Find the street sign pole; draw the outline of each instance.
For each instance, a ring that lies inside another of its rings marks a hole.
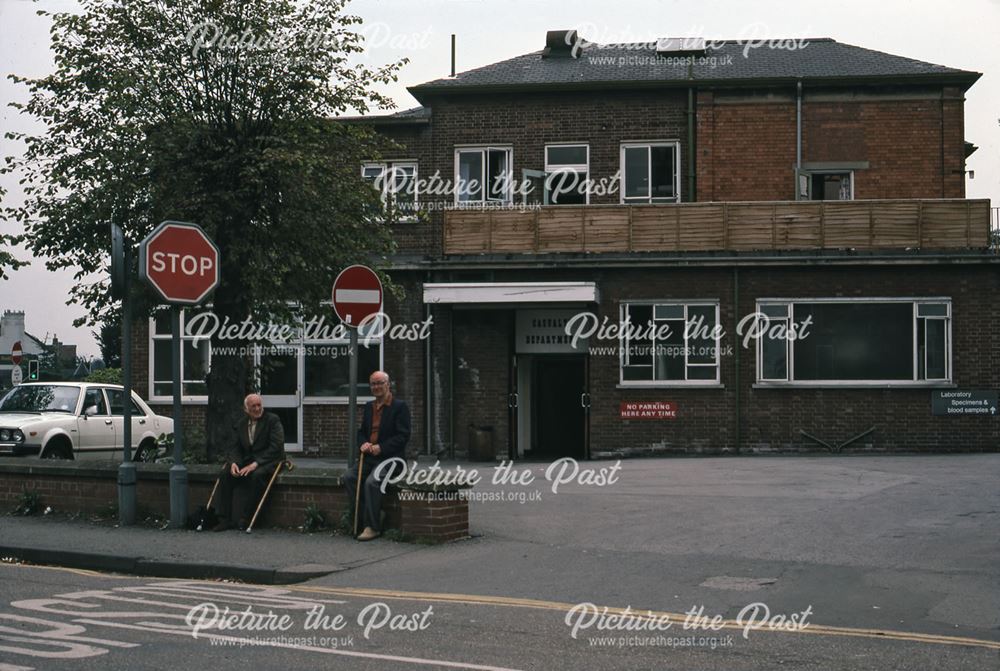
[[[140,246],[139,268],[140,278],[151,286],[162,298],[164,302],[172,304],[172,358],[174,463],[170,470],[170,527],[182,528],[186,522],[188,503],[188,472],[183,462],[183,424],[181,400],[182,385],[181,374],[180,317],[181,305],[195,306],[204,301],[220,282],[220,252],[215,244],[198,225],[186,222],[164,221],[145,238]]]
[[[172,360],[174,443],[173,448],[174,463],[169,472],[171,528],[183,528],[186,522],[188,503],[188,473],[182,457],[183,440],[181,394],[181,360],[180,317],[181,307],[173,304],[172,311]]]
[[[136,520],[137,474],[131,451],[132,440],[131,369],[131,324],[130,285],[131,256],[129,248],[125,242],[121,228],[112,223],[112,274],[113,294],[119,294],[122,301],[122,344],[123,394],[123,459],[118,471],[119,523],[123,526],[134,525]]]
[[[357,373],[358,351],[358,328],[349,325],[349,392],[348,415],[348,444],[347,448],[349,468],[353,469],[358,459],[356,439],[357,435]]]

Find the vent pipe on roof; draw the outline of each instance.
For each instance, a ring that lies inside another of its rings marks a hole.
[[[450,76],[455,78],[456,74],[456,35],[451,33],[451,63]]]
[[[542,58],[552,58],[556,57],[571,58],[575,58],[578,56],[579,48],[578,34],[576,30],[560,30],[556,31],[547,31],[546,36],[546,45],[542,53]]]

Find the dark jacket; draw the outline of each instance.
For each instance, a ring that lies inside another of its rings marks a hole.
[[[376,464],[393,457],[406,458],[405,450],[410,438],[411,430],[410,412],[407,403],[394,397],[391,403],[383,408],[379,427],[378,438],[373,442],[379,445],[381,452],[376,458],[366,454],[366,463]],[[359,450],[363,443],[370,442],[370,438],[373,415],[374,401],[370,401],[364,405],[363,418],[357,436],[356,446]]]
[[[248,427],[249,417],[245,416],[236,423],[237,440],[235,446],[230,455],[230,460],[242,468],[256,460],[259,469],[265,469],[273,466],[284,458],[284,434],[282,425],[277,415],[265,411],[256,425],[253,444],[249,443]]]

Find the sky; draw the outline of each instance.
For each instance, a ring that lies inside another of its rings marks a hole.
[[[546,30],[577,29],[583,38],[604,43],[652,41],[659,37],[693,37],[739,39],[830,37],[842,42],[938,64],[980,72],[984,75],[967,93],[965,112],[965,137],[980,148],[966,163],[976,178],[967,180],[967,196],[1000,202],[1000,52],[995,47],[1000,20],[1000,0],[965,0],[950,3],[910,0],[769,1],[723,0],[596,1],[534,0],[355,0],[347,8],[362,17],[368,48],[363,60],[372,65],[407,57],[409,61],[397,83],[383,89],[402,110],[417,105],[405,88],[450,74],[450,35],[457,35],[457,70],[467,70],[543,48]],[[40,77],[52,69],[52,61],[48,46],[48,21],[34,14],[39,9],[69,12],[77,3],[66,0],[0,0],[0,130],[38,132],[39,128],[7,106],[7,102],[26,100],[26,90],[7,81],[7,73]],[[73,329],[72,321],[85,313],[79,306],[66,305],[69,288],[76,282],[71,271],[48,272],[42,259],[33,259],[21,248],[17,256],[33,262],[0,282],[0,309],[24,310],[27,331],[40,338],[56,336],[63,342],[77,345],[80,356],[100,356],[90,328]],[[0,176],[12,202],[20,202],[20,192],[15,178]],[[19,150],[12,142],[0,138],[0,153],[4,156]]]

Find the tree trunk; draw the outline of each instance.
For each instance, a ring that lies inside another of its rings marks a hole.
[[[205,419],[206,450],[209,461],[215,461],[218,457],[227,455],[235,445],[236,439],[235,423],[243,416],[243,402],[246,395],[252,391],[252,356],[248,356],[248,343],[240,340],[220,340],[217,332],[212,339],[211,369],[207,377],[208,403]],[[249,314],[248,306],[240,297],[220,286],[213,301],[213,311],[218,318],[220,325],[226,323],[227,317],[231,324],[240,324]]]

